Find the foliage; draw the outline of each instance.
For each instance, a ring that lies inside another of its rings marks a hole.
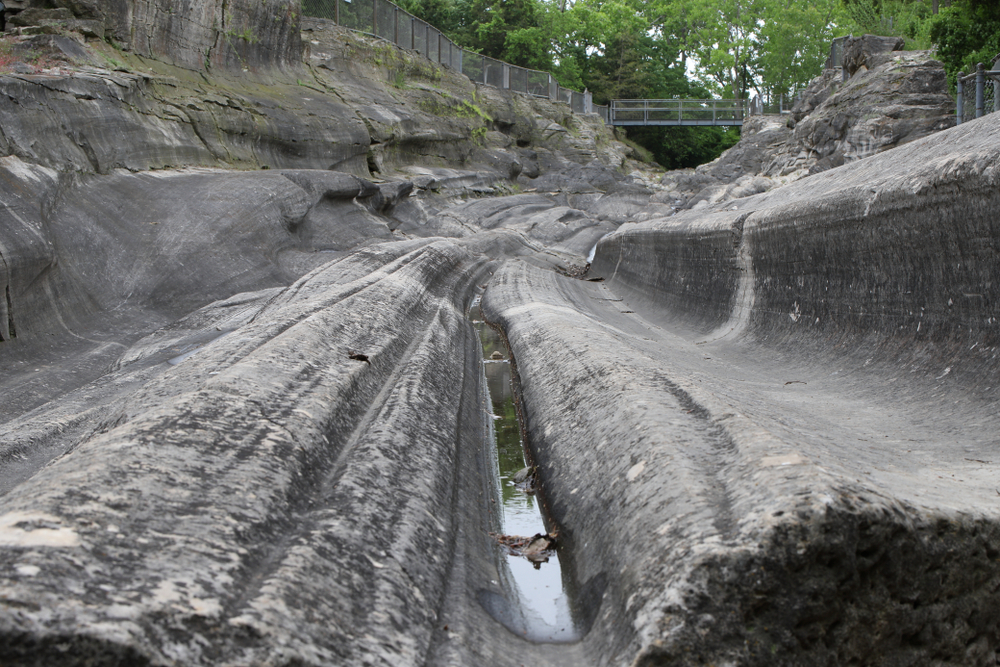
[[[982,62],[989,68],[993,60],[1000,52],[1000,4],[992,0],[955,0],[949,3],[941,0],[939,13],[935,15],[929,0],[843,0],[846,19],[843,23],[843,31],[855,34],[872,34],[903,37],[910,49],[935,48],[939,59],[944,63],[950,82],[954,85],[957,72],[973,72],[977,63]]]
[[[628,129],[628,137],[649,150],[656,162],[669,169],[676,169],[694,167],[711,161],[736,143],[741,136],[737,128],[707,127],[634,127]]]
[[[991,0],[722,0],[397,0],[403,8],[436,27],[465,48],[524,67],[551,72],[563,87],[592,92],[595,103],[606,104],[610,99],[712,97],[745,99],[757,95],[768,105],[802,87],[822,69],[832,38],[850,33],[902,36],[910,49],[936,47],[953,83],[957,71],[971,71],[979,61],[989,65],[1000,50],[1000,3]],[[712,159],[737,140],[738,132],[719,128],[632,128],[627,135],[650,151],[666,167],[689,166]],[[341,14],[344,24],[370,22],[370,3],[355,2],[342,5]],[[306,12],[315,15],[322,6],[332,14],[333,0],[302,0]]]
[[[954,84],[957,73],[962,72],[968,73],[975,70],[976,64],[982,62],[989,70],[994,59],[1000,52],[1000,6],[992,2],[969,0],[957,0],[954,5],[942,9],[940,14],[931,19],[929,33],[931,38],[937,46],[939,56],[944,63],[950,81]]]
[[[843,31],[858,35],[867,34],[904,37],[907,49],[925,49],[933,47],[929,33],[932,10],[930,3],[919,0],[844,0],[845,19],[843,23]]]

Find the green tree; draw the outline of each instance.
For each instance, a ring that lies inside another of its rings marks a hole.
[[[932,5],[922,0],[843,0],[844,19],[841,23],[842,30],[856,35],[869,34],[903,37],[909,49],[926,49],[932,46],[929,34],[929,19],[935,13]]]
[[[754,86],[756,78],[756,62],[761,46],[758,32],[765,21],[766,0],[683,0],[685,12],[690,18],[692,30],[691,42],[701,70],[717,83],[724,97],[738,99],[746,99],[748,89]]]
[[[465,33],[462,40],[469,47],[489,57],[505,61],[515,65],[537,69],[548,69],[553,63],[548,37],[538,23],[542,13],[538,0],[472,0],[467,6],[469,12],[465,22]]]
[[[797,88],[804,87],[810,80],[821,72],[828,55],[838,24],[845,17],[839,0],[771,0],[764,6],[763,21],[759,28],[759,47],[752,61],[755,69],[753,86],[761,97],[769,101],[774,100],[780,95],[788,95]]]
[[[958,0],[949,7],[941,8],[940,13],[929,20],[929,36],[937,46],[938,55],[944,63],[950,80],[953,86],[958,72],[968,73],[975,70],[976,64],[982,62],[989,69],[995,57],[1000,54],[1000,5],[982,0]]]

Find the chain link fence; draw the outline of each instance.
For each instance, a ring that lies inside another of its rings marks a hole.
[[[607,120],[607,107],[594,106],[589,92],[583,93],[560,87],[550,73],[516,66],[463,49],[431,25],[415,17],[387,0],[302,0],[303,15],[334,21],[337,25],[384,39],[404,48],[416,51],[431,60],[461,72],[474,82],[569,104],[575,113],[599,113]]]
[[[993,64],[994,69],[987,71],[983,63],[979,63],[976,72],[967,75],[960,73],[957,78],[957,89],[956,120],[957,124],[1000,110],[1000,70],[996,69],[998,63]]]

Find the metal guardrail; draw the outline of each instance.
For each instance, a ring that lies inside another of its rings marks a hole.
[[[789,114],[794,105],[803,95],[805,88],[795,88],[787,101],[783,94],[779,95],[777,104],[764,104],[760,97],[756,95],[751,99],[748,109],[748,115],[752,116],[759,115],[776,115]]]
[[[675,99],[673,100],[612,100],[608,123],[617,126],[741,126],[748,113],[747,100],[699,100]]]
[[[433,61],[452,68],[464,74],[474,82],[524,93],[536,97],[565,102],[577,113],[600,113],[601,106],[593,105],[591,94],[586,91],[582,93],[561,87],[550,73],[516,66],[463,49],[434,27],[386,0],[302,0],[302,15],[331,20],[340,26],[384,39],[404,48],[416,51]]]
[[[456,44],[436,28],[407,12],[388,0],[302,0],[303,15],[332,21],[342,27],[384,39],[406,49],[414,50],[433,61],[457,70],[475,82],[568,104],[575,113],[597,113],[606,124],[621,125],[740,125],[747,111],[744,100],[613,100],[609,106],[593,104],[592,96],[586,89],[583,93],[560,86],[551,73],[519,67],[464,49]],[[635,121],[636,104],[643,104],[641,121]]]
[[[960,72],[957,78],[956,124],[960,124],[965,121],[980,117],[987,113],[1000,111],[1000,70],[994,70],[986,71],[984,63],[978,63],[976,72],[966,75]]]

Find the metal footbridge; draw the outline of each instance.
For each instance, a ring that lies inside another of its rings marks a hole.
[[[612,100],[606,111],[605,119],[608,124],[618,126],[741,126],[748,113],[747,100],[651,99],[643,100]]]

